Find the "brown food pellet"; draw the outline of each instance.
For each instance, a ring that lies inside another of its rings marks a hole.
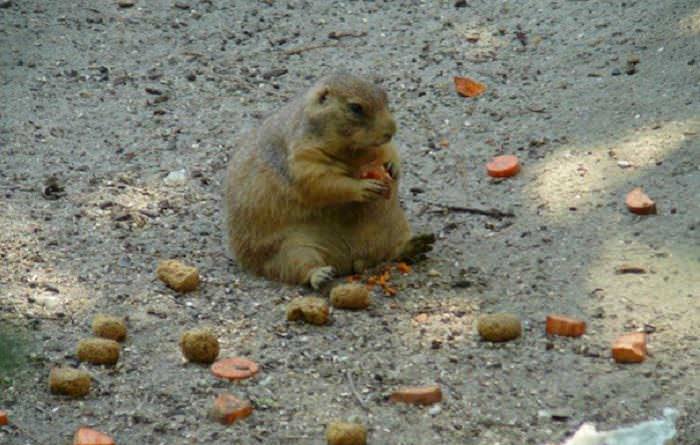
[[[326,430],[326,439],[328,445],[365,445],[367,442],[367,431],[365,427],[360,424],[337,421],[329,423]]]
[[[493,342],[505,342],[519,337],[522,331],[520,319],[516,315],[507,313],[494,313],[480,316],[477,321],[477,330],[482,339]]]
[[[78,360],[100,365],[114,365],[119,359],[121,347],[116,341],[102,338],[92,338],[82,340],[78,343],[77,350]]]
[[[198,270],[194,267],[187,266],[176,260],[166,260],[159,263],[156,272],[158,278],[171,288],[179,292],[188,292],[194,290],[198,287],[200,280]]]
[[[92,327],[92,331],[95,336],[109,339],[120,342],[126,338],[127,332],[126,324],[123,318],[102,314],[98,314],[93,318]]]
[[[67,395],[73,397],[81,397],[89,393],[91,382],[91,377],[87,372],[69,367],[58,367],[51,369],[49,379],[49,387],[51,393],[56,394]]]
[[[291,321],[302,320],[308,323],[316,325],[324,325],[328,323],[329,319],[329,308],[327,303],[324,299],[317,297],[300,297],[294,299],[288,304],[287,311],[287,320]]]
[[[333,288],[330,293],[330,301],[332,306],[341,309],[345,309],[358,310],[367,308],[370,304],[370,300],[369,291],[366,286],[349,282],[348,284],[341,284]]]
[[[220,351],[218,339],[212,332],[207,329],[194,329],[186,331],[182,335],[179,344],[183,354],[190,362],[205,363],[211,363],[215,361]]]

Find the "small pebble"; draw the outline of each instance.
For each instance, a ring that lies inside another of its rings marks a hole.
[[[629,55],[627,59],[627,63],[632,65],[637,64],[641,61],[640,60],[639,56],[635,55]]]
[[[134,6],[136,2],[135,0],[118,0],[117,3],[119,7],[124,8],[129,8]]]
[[[177,186],[184,185],[187,180],[187,171],[184,169],[180,169],[182,170],[173,171],[168,174],[164,179],[165,183],[170,186]]]

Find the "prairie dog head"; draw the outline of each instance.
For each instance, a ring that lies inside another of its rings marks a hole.
[[[388,97],[381,88],[363,79],[349,74],[337,73],[321,79],[306,93],[304,107],[305,128],[313,138],[323,142],[325,149],[335,152],[367,150],[390,142],[396,131],[396,124],[388,108]]]

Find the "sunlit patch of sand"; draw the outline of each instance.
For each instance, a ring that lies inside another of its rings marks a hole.
[[[535,179],[526,191],[550,215],[556,218],[567,214],[572,207],[580,213],[609,202],[608,192],[613,192],[625,183],[634,181],[667,157],[682,147],[688,138],[697,137],[700,127],[700,119],[690,119],[683,121],[673,121],[634,130],[618,139],[592,146],[575,146],[565,147],[536,164],[528,167]]]

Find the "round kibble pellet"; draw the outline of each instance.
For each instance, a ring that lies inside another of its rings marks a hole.
[[[515,339],[520,336],[522,331],[520,319],[516,315],[508,313],[496,313],[480,316],[477,322],[477,329],[480,336],[483,340],[494,342],[503,342]]]
[[[126,338],[127,330],[126,324],[123,318],[102,314],[98,314],[93,318],[92,327],[93,334],[98,337],[110,339],[116,341],[122,341]]]
[[[370,299],[369,292],[366,286],[358,284],[350,283],[348,284],[342,284],[333,288],[330,293],[330,301],[332,306],[341,309],[346,309],[357,310],[367,308],[370,304]]]
[[[324,325],[328,323],[329,319],[329,308],[327,303],[324,299],[317,297],[301,297],[293,299],[288,305],[287,310],[287,320],[292,321],[299,320],[303,320],[308,323],[316,325]]]
[[[182,352],[186,359],[192,362],[203,363],[211,363],[215,361],[219,353],[219,343],[217,338],[209,329],[193,329],[183,333],[180,340],[180,347]]]
[[[113,340],[102,338],[92,338],[83,340],[78,343],[77,350],[78,360],[100,365],[114,365],[119,359],[121,349],[119,343]]]
[[[49,388],[51,393],[56,394],[67,395],[73,397],[80,397],[86,395],[90,391],[91,379],[90,374],[84,371],[68,367],[57,367],[50,370],[49,383]]]
[[[361,424],[333,421],[327,426],[326,435],[327,445],[365,445],[367,441],[367,429]]]
[[[188,292],[196,289],[199,285],[200,279],[198,270],[194,267],[188,266],[176,260],[166,260],[159,263],[156,272],[158,278],[171,288],[179,292]]]

